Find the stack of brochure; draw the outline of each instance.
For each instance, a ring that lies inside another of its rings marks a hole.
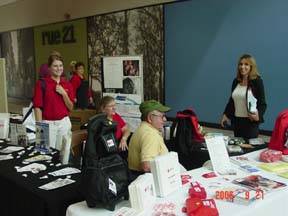
[[[156,196],[164,197],[180,188],[182,186],[180,174],[180,168],[178,160],[178,154],[175,152],[170,152],[166,154],[158,156],[151,161],[150,162],[151,171],[153,175],[156,192]]]
[[[283,172],[277,174],[277,175],[284,178],[288,179],[288,171]]]
[[[263,163],[259,165],[260,168],[268,171],[273,172],[288,171],[288,163],[282,162],[274,162],[272,163]]]
[[[280,182],[264,177],[260,175],[252,175],[242,178],[240,178],[233,180],[233,183],[243,186],[256,191],[270,192],[285,188],[287,185],[284,183]]]
[[[50,147],[55,148],[56,146],[57,128],[55,125],[43,122],[36,122],[36,146],[35,144],[36,150],[43,152],[49,152],[49,149]]]
[[[156,198],[155,192],[155,188],[152,174],[150,173],[146,173],[142,175],[141,175],[129,185],[128,190],[129,188],[129,193],[131,205],[132,208],[140,210],[143,210],[153,204]]]
[[[257,168],[257,162],[254,160],[245,156],[233,156],[235,157],[231,157],[230,160],[231,162],[239,166],[240,169],[247,172],[248,173],[253,173],[260,172],[260,169]]]
[[[240,166],[241,165],[256,165],[258,164],[256,160],[253,159],[246,156],[240,155],[241,156],[236,156],[230,157],[230,161],[235,164]]]

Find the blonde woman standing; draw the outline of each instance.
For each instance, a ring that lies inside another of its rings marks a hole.
[[[256,60],[250,54],[245,54],[239,58],[237,69],[237,76],[234,80],[232,84],[232,89],[230,98],[225,108],[221,121],[221,125],[224,127],[227,121],[230,120],[233,128],[235,137],[243,137],[244,139],[257,138],[259,133],[259,124],[265,122],[263,117],[267,107],[263,82],[257,68]],[[256,103],[254,108],[253,106],[253,102],[250,101],[251,96]]]

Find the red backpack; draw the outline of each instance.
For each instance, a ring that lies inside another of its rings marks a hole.
[[[190,154],[194,144],[198,142],[203,142],[204,140],[204,136],[199,132],[198,125],[198,120],[196,114],[192,108],[187,108],[187,109],[177,112],[176,118],[172,125],[171,130],[171,137],[173,141],[177,152],[181,154],[181,153],[188,156]]]
[[[184,118],[188,119],[188,123],[189,122],[191,121],[192,129],[191,131],[192,139],[197,142],[201,142],[204,141],[204,137],[199,131],[198,125],[199,127],[198,119],[196,115],[196,114],[192,108],[188,108],[182,111],[177,112],[176,119],[180,119]]]
[[[270,149],[282,151],[282,152],[284,155],[288,155],[288,145],[286,148],[285,143],[287,142],[288,128],[288,110],[284,110],[277,116],[275,124],[270,141],[268,147]]]

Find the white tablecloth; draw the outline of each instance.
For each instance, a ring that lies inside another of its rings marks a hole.
[[[250,175],[242,171],[238,171],[236,176],[220,176],[213,178],[205,178],[201,175],[212,171],[204,167],[186,172],[192,176],[192,180],[200,182],[205,188],[207,192],[207,198],[214,198],[220,216],[288,216],[286,206],[288,203],[288,187],[284,189],[266,194],[264,194],[264,198],[256,201],[247,206],[243,205],[215,199],[215,191],[218,190],[227,185],[232,184],[231,181],[235,178],[241,177]],[[66,212],[66,216],[110,216],[116,213],[100,208],[88,208],[85,201],[76,203],[69,206]],[[191,185],[187,184],[181,187],[182,188],[175,192],[164,198],[157,198],[156,203],[172,203],[176,204],[176,208],[174,212],[177,216],[186,215],[188,214],[182,213],[182,209],[185,205],[185,201],[188,196],[188,190]],[[265,171],[261,171],[261,175],[265,177],[283,182],[288,185],[288,180],[278,176],[274,173],[270,173]],[[264,150],[260,150],[245,155],[249,157],[249,158],[258,159],[259,153]],[[116,207],[116,210],[124,206],[130,207],[129,201],[122,200]],[[151,207],[143,212],[143,215],[152,215],[154,203]]]

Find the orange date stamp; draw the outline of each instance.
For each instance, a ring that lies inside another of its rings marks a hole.
[[[252,190],[244,190],[240,189],[238,190],[233,191],[225,190],[220,190],[216,191],[215,198],[215,199],[222,200],[233,200],[237,195],[242,194],[243,197],[248,200],[251,199],[260,200],[264,200],[264,191],[262,190],[250,191]]]

